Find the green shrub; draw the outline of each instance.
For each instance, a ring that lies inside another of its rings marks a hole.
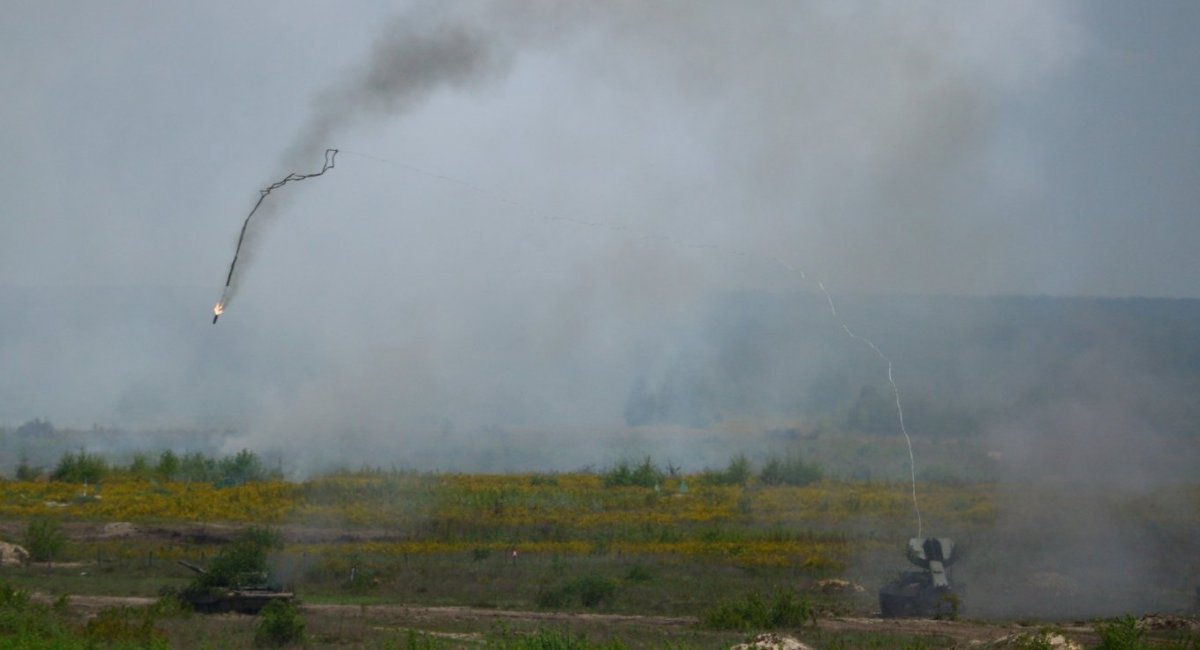
[[[82,449],[76,454],[67,451],[63,454],[51,476],[51,480],[72,483],[87,483],[94,484],[100,482],[108,470],[107,461],[101,456],[97,454],[89,454]]]
[[[260,621],[255,633],[254,644],[260,647],[278,647],[303,640],[306,623],[293,605],[281,600],[273,600],[259,613]]]
[[[150,464],[149,456],[144,452],[135,452],[132,457],[127,468],[129,474],[138,478],[150,478],[152,471]]]
[[[220,477],[216,461],[199,452],[187,452],[179,461],[176,477],[181,480],[200,482],[218,481]]]
[[[16,468],[15,473],[15,479],[18,481],[24,481],[26,482],[38,480],[43,474],[43,470],[41,467],[30,465],[28,458],[22,455]]]
[[[165,632],[155,627],[155,616],[151,610],[126,607],[104,608],[86,624],[85,633],[89,646],[97,646],[106,647],[116,645],[122,645],[148,649],[169,648]]]
[[[165,450],[160,455],[155,471],[160,477],[166,480],[173,480],[180,471],[180,459],[172,450]]]
[[[6,641],[13,640],[12,647],[22,647],[21,641],[25,647],[55,647],[55,641],[66,640],[70,633],[66,626],[55,616],[49,607],[31,602],[27,591],[0,582],[0,646],[5,646]],[[82,643],[77,643],[74,647],[82,647]],[[62,646],[71,647],[63,642]]]
[[[779,591],[771,598],[765,599],[756,594],[750,594],[739,600],[725,601],[701,613],[701,621],[704,626],[714,629],[746,631],[756,629],[770,629],[784,627],[796,627],[815,622],[815,612],[807,600],[797,600],[794,594],[788,591]]]
[[[603,483],[606,487],[621,487],[634,486],[652,488],[662,483],[666,475],[653,463],[650,457],[646,456],[641,463],[635,466],[628,461],[622,461],[604,474]]]
[[[707,471],[701,474],[700,478],[701,482],[713,485],[745,485],[750,479],[752,474],[749,461],[744,454],[738,454],[732,458],[724,470],[718,471]]]
[[[31,559],[42,562],[48,562],[59,556],[65,545],[65,536],[61,529],[61,524],[58,519],[46,517],[36,517],[29,522],[25,536],[25,548],[30,554]]]
[[[233,456],[226,456],[217,463],[217,470],[223,483],[240,485],[247,482],[265,480],[268,476],[268,472],[258,456],[249,450],[243,449]]]
[[[1100,638],[1100,644],[1096,646],[1097,650],[1140,650],[1151,647],[1142,638],[1142,630],[1138,628],[1136,620],[1133,616],[1126,616],[1105,622],[1098,622],[1095,626],[1095,630]]]
[[[29,594],[28,592],[4,583],[0,583],[0,610],[24,611],[27,607],[29,603]]]
[[[780,485],[803,486],[820,481],[822,477],[822,471],[819,465],[805,462],[799,458],[791,457],[784,459],[777,457],[772,457],[765,464],[760,474],[759,481],[765,485]]]
[[[538,608],[543,609],[555,610],[562,609],[570,605],[571,601],[570,595],[563,587],[553,588],[542,586],[535,596],[535,603]]]
[[[103,609],[84,625],[78,625],[68,611],[68,603],[65,596],[56,600],[52,606],[30,601],[28,592],[0,583],[0,648],[52,648],[56,650],[88,650],[102,648],[118,649],[165,650],[170,647],[164,632],[154,626],[162,614],[157,607],[143,608],[116,607]]]
[[[595,575],[585,575],[574,579],[557,588],[541,588],[535,598],[537,606],[544,609],[561,609],[576,603],[588,608],[595,608],[604,604],[611,604],[615,597],[618,584],[613,579]]]
[[[614,598],[616,591],[616,583],[613,579],[592,575],[578,577],[568,585],[568,589],[578,597],[582,605],[589,608],[593,608],[605,603],[610,603]]]
[[[625,581],[637,583],[644,583],[653,581],[654,576],[645,566],[640,563],[635,563],[629,570],[625,577]]]

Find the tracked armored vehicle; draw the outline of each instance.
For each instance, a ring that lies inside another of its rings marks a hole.
[[[182,592],[181,596],[195,611],[203,613],[217,613],[234,612],[255,615],[270,602],[275,600],[290,601],[294,598],[294,593],[285,590],[280,586],[269,583],[265,573],[250,573],[236,575],[228,585],[211,585],[199,580]],[[208,574],[204,569],[183,560],[179,560],[180,564],[203,576]]]
[[[910,562],[923,570],[903,572],[894,580],[883,586],[879,592],[881,615],[886,618],[910,617],[955,618],[959,612],[961,595],[951,583],[949,568],[953,561],[954,542],[948,538],[911,538],[906,546],[906,555]]]

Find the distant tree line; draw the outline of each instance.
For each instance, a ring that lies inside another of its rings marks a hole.
[[[193,451],[181,455],[171,450],[164,451],[155,459],[145,452],[136,452],[126,466],[111,465],[104,456],[81,449],[77,452],[65,452],[48,476],[41,468],[31,465],[27,458],[22,457],[16,469],[15,478],[22,481],[38,480],[44,477],[57,482],[96,484],[112,473],[120,473],[148,480],[211,482],[220,485],[234,485],[279,478],[280,471],[269,469],[255,452],[244,449],[234,454],[217,457]]]
[[[711,469],[701,472],[696,478],[700,483],[712,485],[747,485],[756,479],[762,485],[777,486],[781,485],[802,486],[820,481],[824,474],[820,465],[794,456],[771,456],[756,473],[750,461],[744,454],[739,453],[732,458],[724,469],[716,470]],[[623,459],[602,474],[604,487],[636,487],[657,488],[668,478],[679,476],[679,468],[668,466],[665,471],[656,464],[649,455],[636,463]]]

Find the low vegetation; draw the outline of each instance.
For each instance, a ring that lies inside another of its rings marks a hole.
[[[126,649],[166,650],[170,648],[166,634],[159,625],[163,617],[171,615],[169,608],[155,607],[132,608],[120,607],[102,609],[93,617],[82,623],[69,612],[69,601],[63,597],[51,605],[34,602],[27,591],[0,582],[0,646],[5,648],[61,650]]]
[[[871,578],[906,568],[895,541],[912,529],[909,485],[830,478],[818,464],[797,454],[758,459],[735,455],[722,469],[688,474],[647,457],[591,472],[512,475],[437,474],[368,469],[323,475],[300,482],[284,481],[249,451],[222,458],[170,452],[135,455],[124,465],[79,452],[70,457],[107,468],[100,484],[41,478],[2,483],[0,517],[20,524],[5,530],[39,559],[75,563],[61,568],[39,565],[10,570],[0,618],[0,648],[9,638],[28,639],[27,647],[173,647],[204,626],[161,604],[150,608],[112,608],[87,620],[27,599],[31,589],[50,596],[115,594],[144,596],[234,585],[247,576],[265,574],[297,594],[301,607],[274,606],[257,618],[222,622],[229,635],[202,647],[334,645],[355,634],[351,647],[462,647],[458,637],[410,632],[406,626],[372,619],[371,606],[395,603],[527,611],[551,621],[565,613],[632,614],[699,619],[686,634],[703,636],[699,647],[726,647],[752,631],[775,629],[819,637],[811,622],[829,615],[874,609],[874,590],[827,593],[821,585],[834,576],[868,584],[853,573],[865,558],[885,557]],[[919,485],[925,521],[954,522],[956,539],[992,529],[997,519],[997,491],[988,483],[938,482]],[[530,627],[473,635],[473,648],[600,648],[673,646],[672,636],[650,642],[579,631]],[[1132,622],[1119,619],[1096,627],[1105,648],[1143,647],[1143,632]],[[1152,506],[1127,507],[1127,516],[1160,517],[1162,531],[1198,523],[1194,518],[1172,522]],[[96,533],[112,522],[129,522],[147,534],[124,537]],[[308,606],[348,605],[358,618],[315,610]],[[183,558],[207,569],[199,578],[174,562]],[[1200,493],[1188,486],[1171,498],[1196,500]],[[993,560],[982,554],[971,559],[976,565]]]
[[[603,483],[605,487],[634,487],[653,488],[658,486],[666,479],[666,474],[647,456],[638,465],[624,460],[619,462],[604,474]]]
[[[40,562],[49,562],[60,556],[65,545],[66,539],[58,519],[45,516],[39,516],[31,519],[26,530],[24,541],[26,551],[28,551],[32,560]]]
[[[302,642],[304,638],[304,632],[306,623],[293,604],[279,600],[273,600],[260,613],[260,620],[255,632],[254,645],[260,647],[280,647],[291,643]]]
[[[709,628],[744,631],[800,627],[815,623],[816,619],[815,611],[809,602],[789,591],[781,590],[767,597],[754,593],[749,594],[739,599],[727,600],[705,610],[701,615],[701,623]]]

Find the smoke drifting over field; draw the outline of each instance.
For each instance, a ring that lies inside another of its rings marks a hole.
[[[651,324],[692,318],[700,296],[748,286],[795,289],[802,280],[770,262],[776,256],[838,278],[838,287],[928,290],[930,274],[912,263],[964,268],[978,248],[1004,233],[963,230],[959,203],[995,147],[988,117],[1011,96],[1049,82],[1071,66],[1081,46],[1068,9],[1032,4],[1001,16],[979,6],[937,13],[918,8],[855,9],[775,4],[750,12],[722,5],[528,3],[504,5],[416,5],[388,22],[361,60],[320,91],[285,158],[289,166],[336,139],[371,136],[389,125],[428,120],[426,106],[463,98],[485,106],[512,87],[542,102],[520,106],[549,121],[541,132],[521,131],[516,140],[563,160],[561,169],[533,177],[457,162],[460,175],[487,188],[467,196],[455,185],[434,185],[387,166],[357,172],[401,181],[429,197],[387,211],[409,224],[392,256],[377,249],[346,282],[374,287],[401,278],[399,300],[419,303],[420,323],[386,306],[371,318],[400,322],[414,336],[348,351],[325,377],[302,389],[305,398],[270,410],[255,428],[295,431],[299,422],[431,423],[449,420],[472,429],[499,421],[521,425],[608,423],[645,346],[662,345],[647,330]],[[631,230],[628,237],[569,225],[550,229],[536,217],[580,217]],[[985,28],[1018,31],[1028,39],[1019,52],[978,36]],[[681,238],[710,248],[693,249],[640,242],[640,236]],[[504,109],[465,115],[456,127],[476,134],[472,117],[508,116]],[[332,329],[353,338],[364,325],[357,317]],[[376,209],[392,194],[375,190],[362,203]],[[590,161],[558,143],[562,140],[584,142]],[[663,152],[643,161],[642,138]],[[484,142],[468,159],[484,161]],[[939,248],[929,249],[930,233],[938,233]],[[560,372],[583,378],[563,383]],[[522,196],[515,206],[498,199]]]

